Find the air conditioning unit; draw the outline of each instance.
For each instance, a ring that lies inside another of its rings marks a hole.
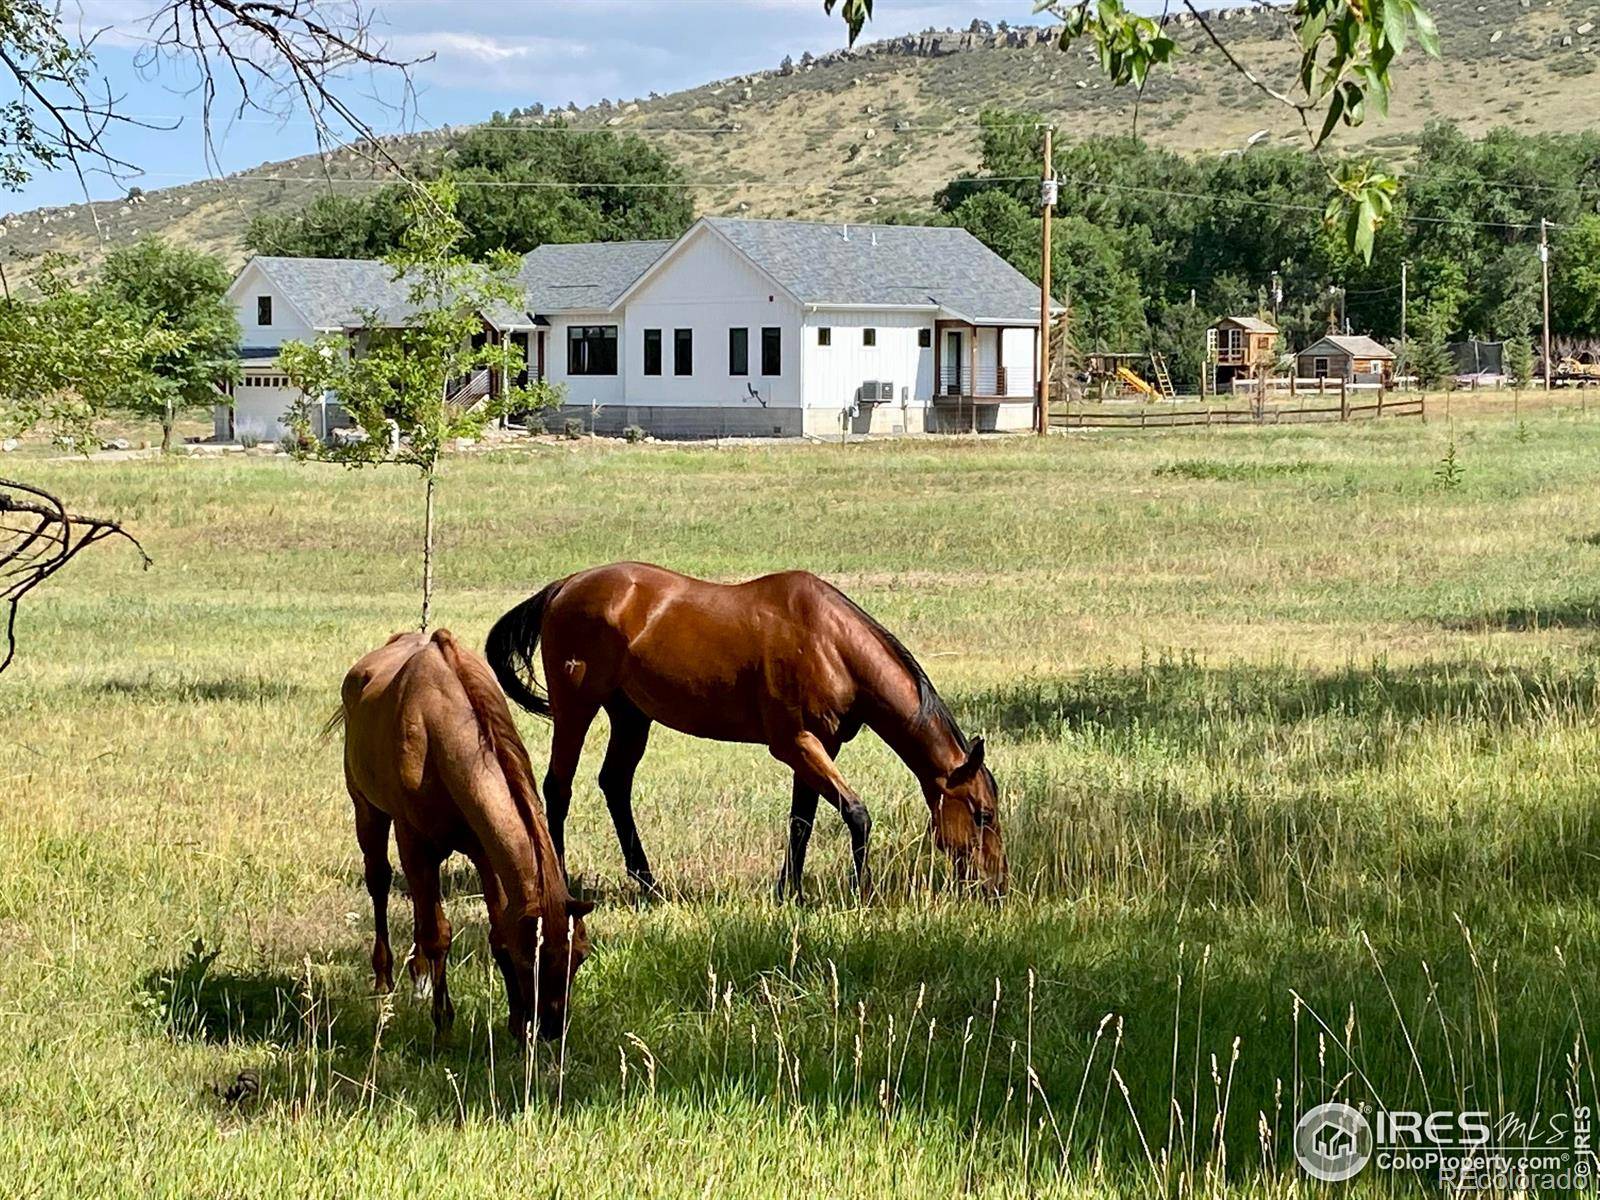
[[[892,401],[895,396],[894,383],[885,381],[879,384],[878,398],[883,401]]]
[[[878,402],[880,384],[876,381],[866,381],[860,387],[858,395],[861,402],[872,403]]]

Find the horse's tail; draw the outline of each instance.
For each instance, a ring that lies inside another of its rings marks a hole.
[[[475,716],[484,742],[496,759],[521,819],[536,847],[551,845],[542,814],[531,759],[502,696],[496,691],[493,679],[474,655],[464,651],[452,634],[442,629],[433,632],[432,640],[463,689]],[[553,876],[558,884],[562,878],[558,870]]]
[[[524,709],[541,716],[550,716],[551,711],[547,697],[537,689],[534,656],[540,637],[545,610],[567,580],[552,581],[536,594],[507,611],[492,627],[486,640],[485,655],[506,695]]]

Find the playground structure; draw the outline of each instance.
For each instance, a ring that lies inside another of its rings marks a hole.
[[[1554,383],[1581,386],[1600,386],[1600,354],[1589,351],[1580,351],[1559,359],[1553,377]]]
[[[1085,366],[1082,379],[1085,394],[1092,392],[1101,400],[1130,395],[1148,399],[1174,399],[1175,391],[1164,353],[1153,351],[1141,352],[1094,352],[1085,356]],[[1149,379],[1141,375],[1140,370],[1148,371]]]
[[[1278,356],[1277,344],[1280,332],[1276,326],[1255,316],[1229,316],[1221,319],[1207,330],[1205,364],[1201,379],[1202,393],[1239,392],[1241,383],[1248,387],[1255,386],[1271,375]]]

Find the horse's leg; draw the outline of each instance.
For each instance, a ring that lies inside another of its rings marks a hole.
[[[402,822],[394,829],[400,857],[413,898],[415,955],[411,970],[420,990],[431,984],[433,1020],[437,1031],[442,1034],[449,1030],[455,1016],[446,981],[446,961],[452,937],[452,928],[443,908],[439,867],[449,852],[428,841]]]
[[[639,836],[632,807],[632,789],[635,771],[646,749],[651,719],[624,697],[617,695],[606,706],[611,728],[607,751],[598,777],[630,877],[646,892],[655,893],[657,887]]]
[[[388,842],[392,821],[389,815],[371,804],[351,789],[354,808],[356,834],[363,858],[365,883],[372,903],[374,915],[374,940],[371,958],[376,992],[385,993],[393,990],[392,959],[387,920],[392,871],[388,856]]]
[[[508,938],[515,935],[515,930],[508,925],[506,919],[507,906],[505,893],[486,854],[479,848],[471,857],[480,879],[489,920],[489,943],[492,956],[502,976],[507,996],[511,1037],[520,1042],[526,1037],[527,1011],[508,948]]]
[[[554,728],[549,763],[543,783],[543,789],[547,820],[554,848],[565,873],[564,827],[570,806],[572,787],[587,731],[598,711],[598,706],[585,701],[575,701],[557,706],[553,703]]]
[[[806,853],[814,822],[819,795],[817,790],[802,780],[798,773],[794,775],[789,827],[789,837],[785,858],[779,873],[775,895],[780,903],[788,892],[797,901],[803,900],[802,880]]]
[[[815,734],[802,732],[787,741],[769,747],[774,756],[794,770],[797,780],[814,789],[838,809],[849,831],[858,893],[863,900],[870,898],[871,886],[867,855],[871,818],[864,804],[846,782],[835,764],[830,750]]]

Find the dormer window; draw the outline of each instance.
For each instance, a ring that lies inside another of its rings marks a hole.
[[[258,296],[257,301],[257,326],[271,326],[273,322],[272,303],[272,296]]]

